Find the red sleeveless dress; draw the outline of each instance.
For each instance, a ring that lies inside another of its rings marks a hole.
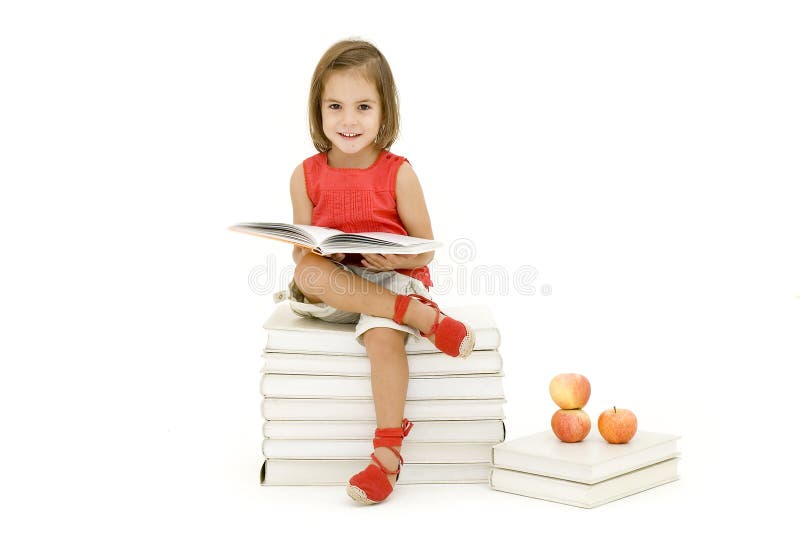
[[[326,152],[319,153],[303,161],[307,194],[313,204],[312,225],[332,228],[347,232],[383,232],[408,235],[399,217],[396,201],[396,181],[398,169],[408,159],[383,150],[372,165],[366,169],[350,168],[333,168],[328,165]],[[432,285],[429,269],[425,266],[414,269],[400,269],[396,272],[418,279],[429,289]],[[348,254],[343,263],[361,266],[361,254]]]

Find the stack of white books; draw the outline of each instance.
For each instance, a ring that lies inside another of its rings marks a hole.
[[[267,485],[343,485],[369,463],[376,422],[370,379],[370,363],[364,348],[355,339],[353,325],[332,323],[299,317],[286,305],[279,305],[264,325],[267,335],[261,383],[263,424],[263,454],[265,459],[261,469],[261,483]],[[502,384],[502,360],[499,352],[500,334],[487,307],[474,306],[444,310],[449,314],[470,324],[476,335],[475,351],[467,358],[453,358],[440,352],[426,339],[410,338],[408,343],[409,381],[404,416],[415,424],[400,449],[405,461],[398,483],[489,483],[492,447],[505,439],[503,406],[505,399]]]
[[[678,479],[677,465],[679,454],[677,447],[678,436],[639,431],[628,444],[609,444],[593,431],[584,441],[576,443],[562,443],[550,430],[494,445],[490,487],[495,490],[587,508],[592,508]]]

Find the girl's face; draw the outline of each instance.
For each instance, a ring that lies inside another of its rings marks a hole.
[[[382,114],[380,100],[375,83],[366,79],[357,71],[334,71],[327,75],[321,99],[323,132],[332,143],[334,148],[348,155],[370,153],[378,149],[374,142],[379,132]]]

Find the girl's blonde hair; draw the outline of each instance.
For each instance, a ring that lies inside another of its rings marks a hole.
[[[319,152],[326,152],[331,149],[332,143],[324,134],[322,124],[321,99],[325,81],[329,73],[354,69],[364,75],[366,79],[375,83],[381,106],[381,124],[375,144],[383,150],[388,149],[395,141],[399,133],[399,101],[395,84],[389,65],[382,53],[371,43],[360,40],[343,40],[332,45],[321,58],[313,74],[309,93],[308,112],[310,134],[314,145]]]

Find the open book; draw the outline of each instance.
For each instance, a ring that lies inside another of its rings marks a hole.
[[[311,250],[320,255],[330,255],[336,253],[370,253],[415,254],[427,252],[440,247],[442,242],[396,234],[378,232],[356,233],[345,233],[334,229],[316,226],[282,223],[261,223],[255,222],[238,224],[230,227],[231,230],[292,243]]]

